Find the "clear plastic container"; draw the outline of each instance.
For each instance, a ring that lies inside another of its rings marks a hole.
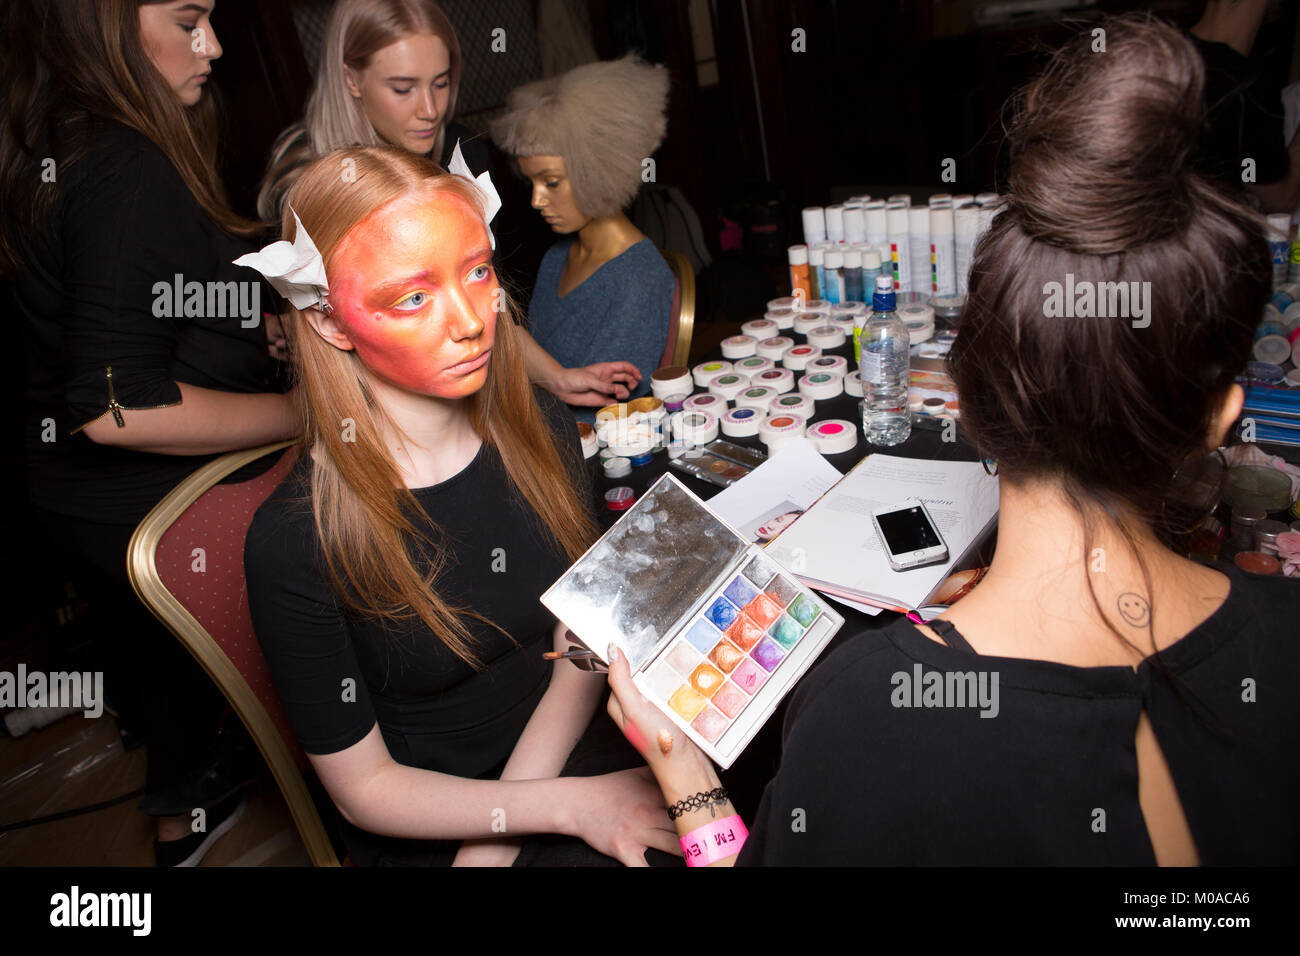
[[[892,277],[881,274],[878,278],[873,301],[873,311],[859,334],[860,374],[866,390],[863,405],[863,431],[869,443],[879,446],[894,446],[902,443],[910,436],[912,424],[907,402],[910,379],[909,356],[910,343],[907,328],[896,311]]]

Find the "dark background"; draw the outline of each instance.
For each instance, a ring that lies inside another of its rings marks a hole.
[[[658,183],[678,187],[698,217],[714,268],[701,270],[699,319],[734,322],[785,290],[785,245],[802,240],[798,210],[866,193],[870,195],[993,192],[1004,179],[1001,127],[1004,102],[1039,69],[1048,51],[1078,28],[1109,13],[1146,10],[1189,28],[1203,12],[1204,0],[1101,0],[1077,3],[1061,11],[993,20],[988,0],[575,0],[570,4],[600,59],[612,59],[632,50],[672,71],[668,137],[656,155]],[[300,118],[331,0],[221,0],[213,19],[226,51],[213,72],[230,124],[220,161],[236,207],[249,215],[272,141],[283,128]],[[443,0],[442,6],[457,29],[464,66],[456,119],[482,130],[514,87],[543,75],[537,39],[538,0]],[[1286,0],[1259,33],[1252,56],[1283,85],[1300,77],[1296,0]],[[741,228],[744,250],[723,255],[719,235],[725,219]],[[941,163],[948,157],[956,161],[956,182],[940,182]],[[528,292],[539,249],[524,257],[524,291]],[[507,53],[491,52],[493,29],[506,30]],[[792,50],[795,29],[804,30],[805,53]]]

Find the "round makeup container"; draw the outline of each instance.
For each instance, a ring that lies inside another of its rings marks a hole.
[[[843,393],[843,377],[831,373],[819,372],[806,374],[800,379],[798,387],[800,394],[804,395],[817,401],[821,401],[835,398]]]
[[[935,295],[928,298],[928,304],[933,311],[936,326],[947,328],[952,328],[958,325],[966,300],[965,295]],[[898,306],[900,312],[904,305],[900,302]]]
[[[1252,351],[1255,359],[1260,362],[1280,366],[1290,358],[1292,349],[1289,341],[1282,334],[1266,334],[1254,343]]]
[[[756,350],[759,357],[764,357],[776,362],[780,362],[788,350],[794,347],[794,340],[786,336],[776,336],[761,340],[757,344]]]
[[[1267,515],[1263,508],[1243,506],[1232,508],[1230,526],[1231,544],[1238,550],[1252,550],[1255,546],[1255,528],[1267,519]]]
[[[807,342],[811,345],[824,350],[837,348],[843,345],[846,339],[844,331],[833,325],[824,325],[810,330],[807,334]]]
[[[898,309],[898,313],[907,328],[911,345],[917,345],[929,340],[935,333],[935,316],[934,311],[929,305],[914,305]]]
[[[1235,512],[1238,508],[1257,508],[1267,512],[1285,511],[1290,505],[1290,479],[1286,474],[1271,466],[1242,465],[1228,469],[1223,498]]]
[[[1277,557],[1256,551],[1243,551],[1234,556],[1234,562],[1238,568],[1249,573],[1265,576],[1276,575],[1281,567]]]
[[[682,392],[663,397],[663,401],[665,410],[670,413],[682,410],[685,402],[690,396],[688,392]]]
[[[805,419],[797,415],[779,414],[768,418],[760,426],[759,433],[761,439],[770,453],[774,453],[787,442],[803,435],[806,426]]]
[[[695,445],[702,445],[717,438],[719,431],[719,417],[707,412],[697,411],[683,411],[672,416],[672,425],[674,437]]]
[[[1247,362],[1245,373],[1246,378],[1253,382],[1268,385],[1276,384],[1282,381],[1284,377],[1283,369],[1278,365],[1256,361]]]
[[[752,437],[758,435],[760,425],[766,416],[759,409],[742,407],[729,410],[723,417],[721,424],[722,433],[729,437]]]
[[[632,467],[631,462],[627,457],[617,456],[606,461],[603,467],[606,477],[610,479],[616,479],[629,475]]]
[[[772,359],[760,356],[751,356],[735,363],[734,369],[736,373],[751,377],[761,372],[774,368],[775,364]]]
[[[802,394],[778,395],[769,406],[769,414],[773,416],[784,415],[795,415],[807,420],[812,418],[815,412],[815,404],[813,400]]]
[[[846,359],[840,356],[830,356],[824,355],[810,361],[805,368],[806,373],[828,373],[838,375],[842,377],[848,374],[848,363]]]
[[[750,386],[749,376],[732,372],[718,376],[711,380],[708,386],[710,393],[728,401],[732,400],[742,391]]]
[[[1257,523],[1254,529],[1254,539],[1255,549],[1265,554],[1278,556],[1277,536],[1286,532],[1290,529],[1285,522],[1267,519]]]
[[[659,398],[678,393],[689,393],[693,386],[693,381],[690,369],[684,366],[670,366],[656,370],[651,376],[651,391],[654,396]]]
[[[757,340],[754,336],[747,334],[742,334],[725,338],[721,343],[721,349],[723,357],[730,360],[741,359],[755,355]]]
[[[811,360],[821,357],[822,349],[814,345],[803,345],[790,348],[785,354],[783,360],[786,369],[797,371],[803,371]]]
[[[844,389],[846,393],[854,397],[862,398],[865,394],[865,388],[860,376],[859,372],[855,370],[851,373],[844,376]]]
[[[776,335],[779,330],[776,322],[763,318],[742,323],[741,332],[745,335],[759,340]]]
[[[593,457],[598,453],[599,447],[599,442],[596,436],[594,429],[591,424],[584,422],[578,422],[577,426],[582,447],[584,459],[589,459]]]
[[[805,336],[812,330],[828,324],[830,317],[828,312],[819,311],[815,312],[805,311],[795,316],[794,325],[794,332]]]
[[[838,454],[852,450],[857,445],[857,428],[853,423],[843,420],[830,419],[808,426],[806,436],[822,455]]]
[[[787,368],[772,369],[752,377],[751,384],[755,386],[766,386],[774,389],[777,393],[782,394],[793,390],[795,385],[794,373]]]
[[[797,312],[793,309],[778,309],[776,310],[770,310],[764,314],[764,319],[774,322],[779,330],[793,329],[794,319]]]
[[[719,416],[727,409],[727,401],[714,394],[694,394],[684,402],[682,411],[704,411]]]
[[[713,360],[696,365],[692,372],[694,382],[697,387],[706,387],[713,378],[731,372],[733,367],[730,361]]]
[[[769,407],[772,401],[777,395],[774,389],[766,386],[756,386],[752,385],[741,393],[735,398],[735,403],[738,408],[754,408],[765,412]]]
[[[767,311],[771,311],[780,309],[797,310],[797,301],[795,297],[779,297],[767,302],[766,307]]]
[[[606,491],[604,496],[607,508],[611,511],[624,511],[630,509],[635,499],[635,495],[631,487],[625,486],[617,486]]]

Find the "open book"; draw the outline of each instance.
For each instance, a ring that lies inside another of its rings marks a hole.
[[[930,604],[935,589],[953,571],[967,567],[966,561],[994,530],[998,509],[998,482],[977,462],[936,461],[906,458],[877,453],[867,457],[825,493],[767,547],[767,553],[792,570],[806,585],[833,596],[893,610],[907,610]],[[871,516],[874,506],[900,504],[916,497],[925,502],[947,545],[950,559],[943,563],[902,571],[893,570],[875,531]]]

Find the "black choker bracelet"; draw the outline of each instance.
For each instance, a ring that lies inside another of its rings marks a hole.
[[[693,810],[709,807],[712,815],[712,808],[726,803],[729,799],[729,794],[725,788],[720,787],[711,791],[698,793],[679,801],[671,807],[666,808],[670,818],[674,820]]]

